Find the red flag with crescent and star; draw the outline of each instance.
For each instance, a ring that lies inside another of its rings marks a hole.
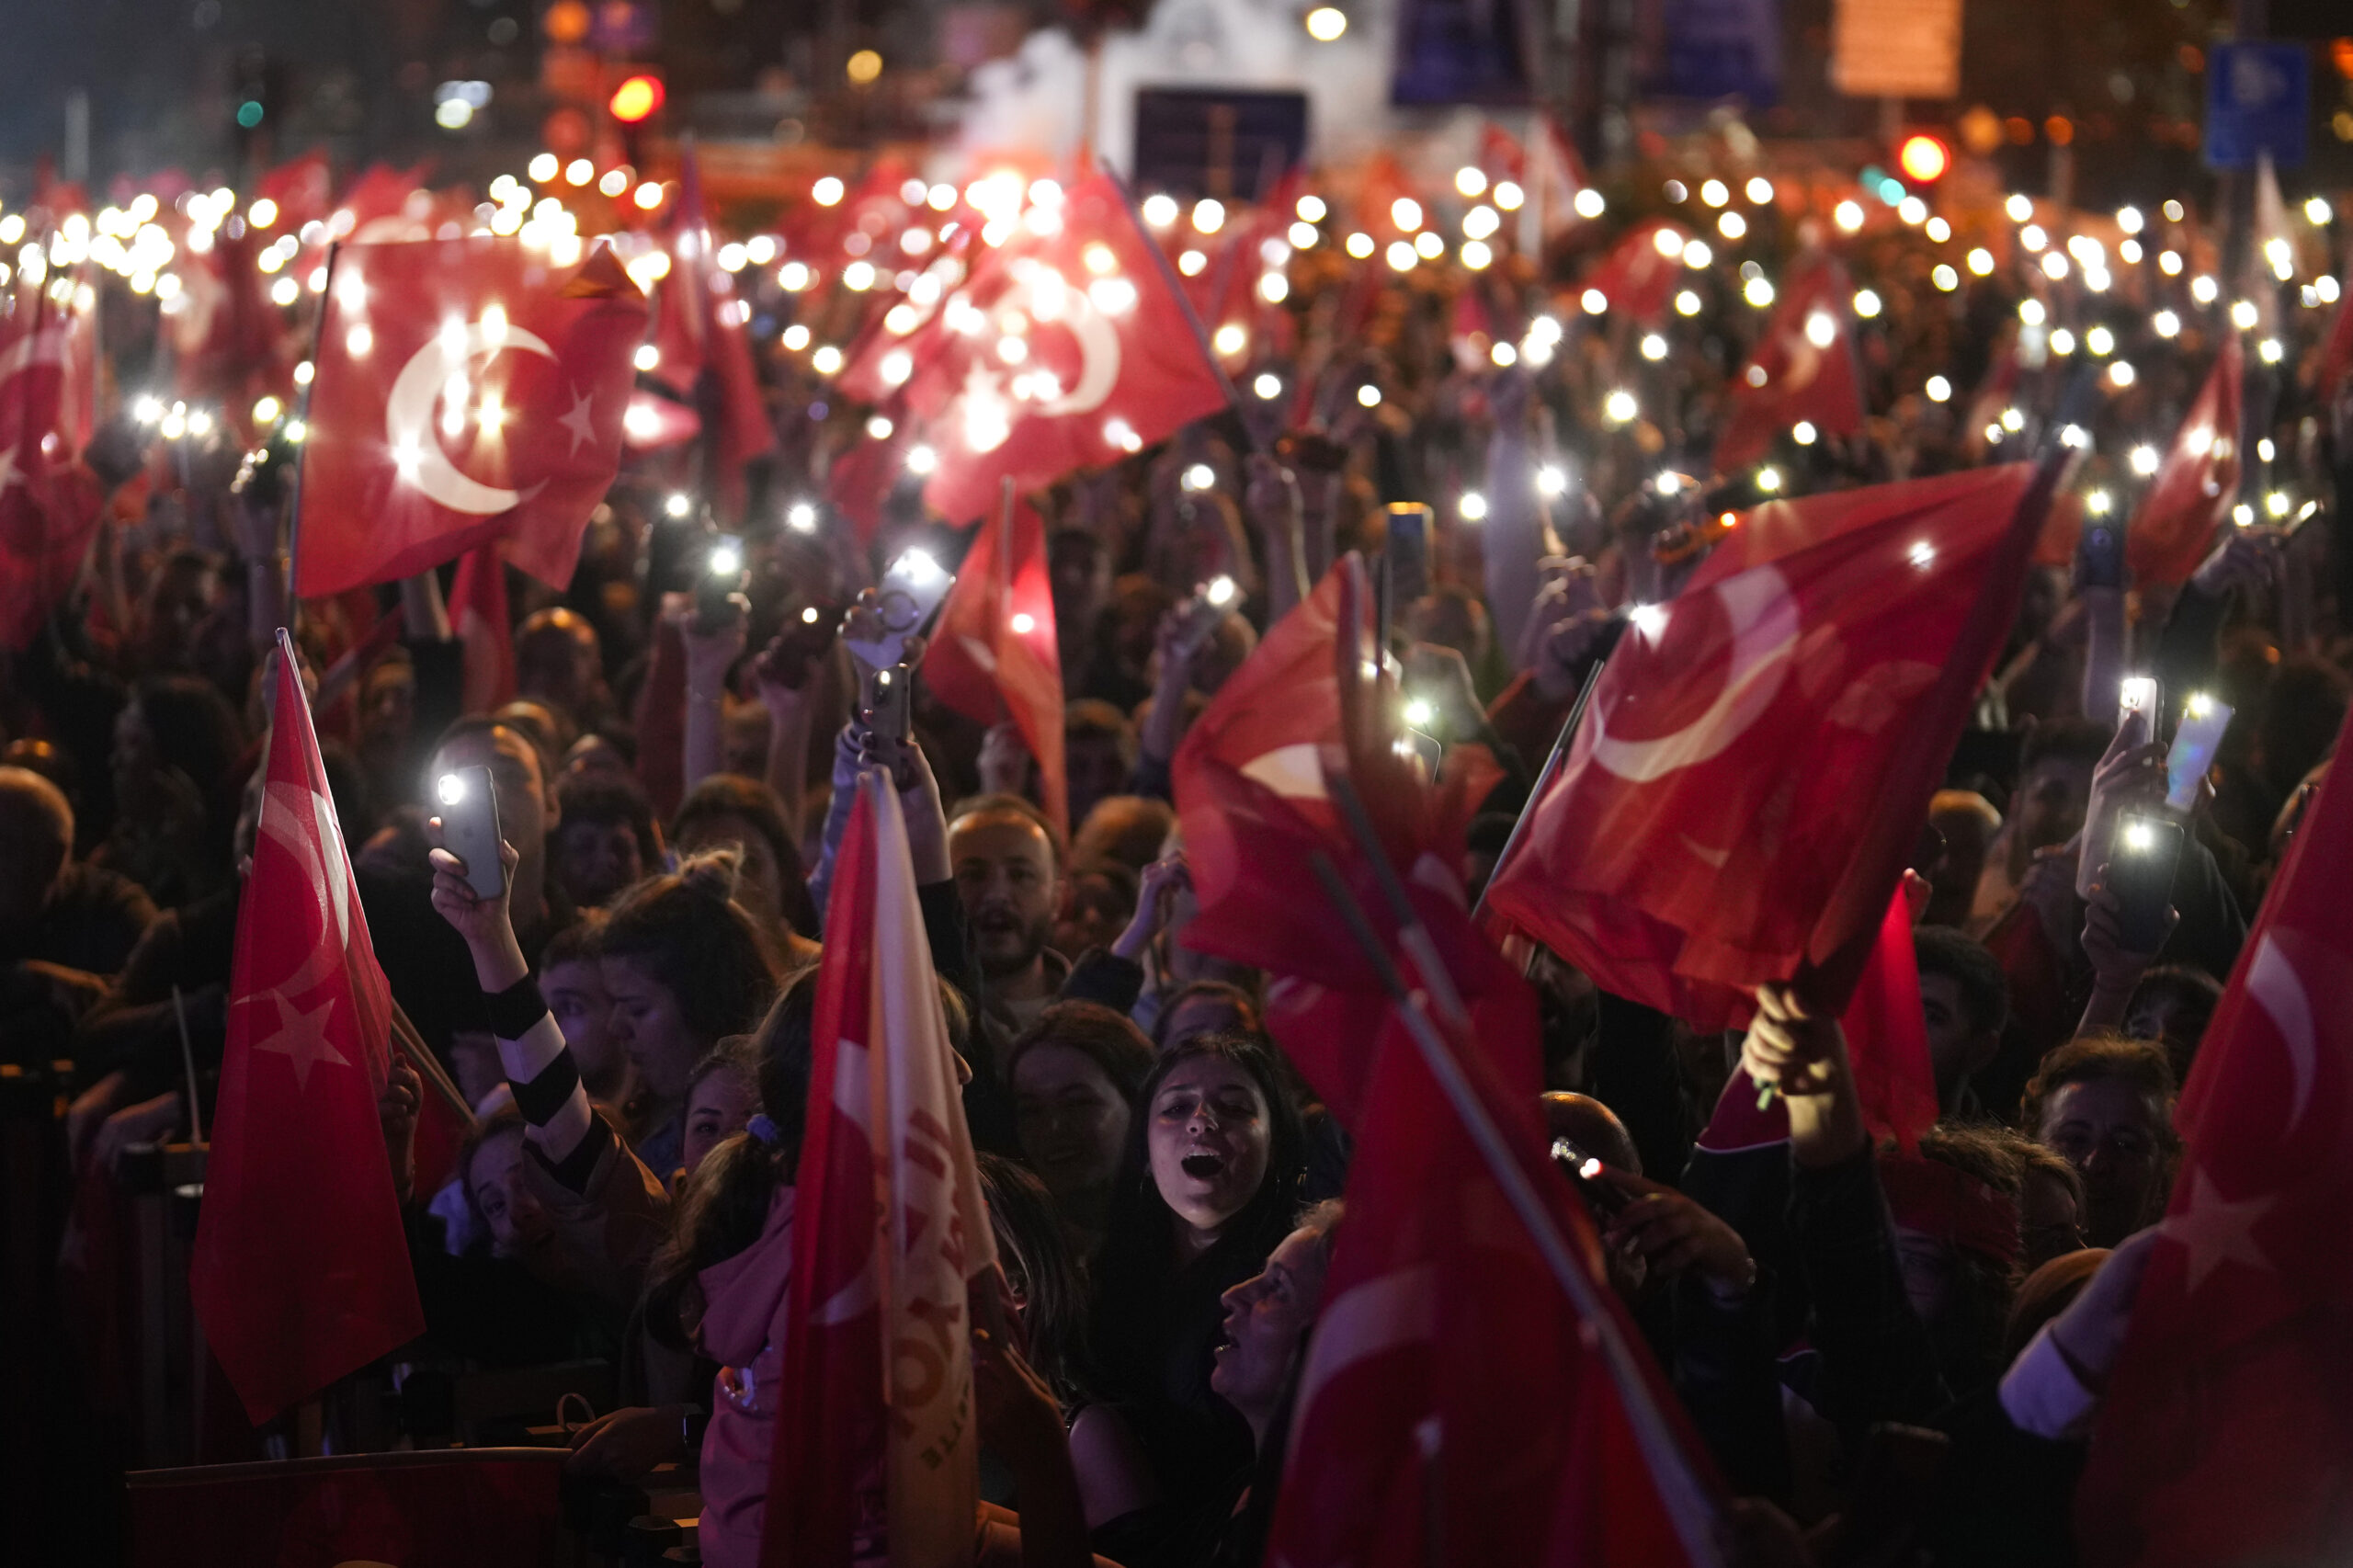
[[[1039,769],[1042,807],[1066,837],[1070,829],[1063,751],[1064,703],[1044,523],[1028,502],[1016,499],[978,528],[936,625],[923,669],[924,683],[942,704],[982,723],[1010,718]]]
[[[968,278],[938,304],[942,332],[924,335],[930,357],[906,368],[903,407],[919,437],[905,447],[912,472],[926,474],[925,500],[943,518],[963,524],[993,512],[1005,476],[1026,493],[1077,470],[1114,462],[1227,405],[1227,393],[1160,261],[1111,178],[1097,174],[1063,191],[1037,190],[999,246],[973,256]]]
[[[606,245],[575,267],[557,267],[517,238],[478,236],[449,241],[347,245],[335,256],[311,392],[295,549],[296,591],[307,598],[410,575],[494,540],[510,563],[559,590],[569,585],[585,525],[616,475],[633,375],[631,357],[643,334],[646,303]]]
[[[23,647],[72,587],[100,516],[102,502],[97,483],[77,460],[91,429],[95,310],[76,272],[60,272],[44,283],[19,280],[0,309],[0,646]]]
[[[1651,323],[1664,316],[1686,272],[1681,256],[1691,237],[1682,225],[1662,219],[1648,219],[1633,226],[1585,277],[1584,289],[1599,291],[1611,311],[1621,312],[1639,323]]]
[[[2106,1387],[2075,1505],[2083,1560],[2096,1568],[2182,1568],[2219,1562],[2344,1563],[2353,1553],[2353,1256],[2345,1244],[2347,1213],[2353,1210],[2353,925],[2346,920],[2344,885],[2353,868],[2353,769],[2341,734],[2336,756],[2294,838],[2200,1045],[2173,1120],[2185,1146],[2166,1216],[2133,1302],[2127,1338]]]
[[[2243,358],[2237,332],[2223,333],[2221,349],[2132,517],[2126,537],[2126,562],[2134,582],[2142,586],[2186,583],[2203,560],[2236,499],[2242,469],[2236,451],[2241,425]]]
[[[699,164],[690,142],[682,152],[679,195],[673,204],[667,246],[671,264],[659,287],[652,375],[691,403],[711,440],[712,474],[722,512],[740,519],[747,496],[745,464],[774,449],[775,431],[760,391],[748,337],[752,305],[736,291],[734,278],[721,267],[703,199]]]
[[[1674,601],[1639,608],[1605,669],[1564,767],[1530,808],[1522,848],[1489,885],[1489,911],[1568,958],[1605,989],[1711,1030],[1745,1022],[1756,984],[1815,976],[1814,1005],[1842,1011],[1869,957],[1933,790],[2011,620],[2057,470],[2011,466],[1770,504],[1745,516]]]
[[[256,1424],[417,1336],[425,1328],[377,1106],[390,1071],[392,997],[377,961],[301,686],[290,659],[281,655],[253,866],[240,903],[221,1083],[188,1288],[208,1344]]]
[[[1713,458],[1719,472],[1742,467],[1766,453],[1776,436],[1803,420],[1828,435],[1853,435],[1862,430],[1864,415],[1859,372],[1854,347],[1853,290],[1843,264],[1827,253],[1818,252],[1792,266],[1766,333],[1728,388],[1729,413]]]

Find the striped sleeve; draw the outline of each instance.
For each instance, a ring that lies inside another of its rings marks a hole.
[[[492,1031],[496,1040],[503,1069],[527,1126],[527,1138],[565,1186],[579,1189],[569,1175],[585,1176],[612,1135],[607,1124],[594,1115],[575,1062],[533,979],[528,975],[507,990],[487,998]]]

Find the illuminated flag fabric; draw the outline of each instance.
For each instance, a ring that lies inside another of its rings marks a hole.
[[[16,648],[28,644],[75,580],[102,512],[97,484],[77,460],[90,431],[95,306],[76,274],[58,273],[45,282],[18,280],[0,315],[0,645]]]
[[[1066,837],[1070,828],[1063,751],[1064,703],[1044,525],[1034,508],[1018,500],[980,524],[933,632],[923,669],[923,682],[943,705],[985,724],[1010,717],[1039,769],[1044,809]]]
[[[2143,586],[2186,583],[2204,558],[2236,499],[2241,466],[2236,449],[2241,426],[2243,358],[2238,333],[2225,331],[2216,358],[2132,517],[2126,535],[2126,562],[2135,583]]]
[[[279,662],[265,787],[251,873],[239,911],[221,1087],[188,1288],[208,1344],[256,1425],[421,1334],[425,1327],[377,1108],[391,1065],[392,996],[373,949],[300,681],[290,658]]]
[[[1488,911],[1566,957],[1607,990],[1711,1030],[1745,1022],[1756,985],[1823,972],[1821,1005],[1843,1008],[1889,915],[1889,902],[1948,756],[2011,622],[2053,481],[2015,465],[1771,504],[1745,516],[1674,601],[1640,612],[1608,663],[1563,767],[1530,808],[1523,848],[1489,885]]]
[[[825,915],[829,936],[818,978],[806,1132],[798,1170],[781,1388],[760,1561],[770,1568],[847,1568],[854,1562],[902,1568],[960,1568],[972,1561],[980,1494],[969,1291],[993,1289],[995,1256],[896,795],[881,771],[860,780]]]
[[[674,204],[668,244],[670,266],[658,289],[654,375],[692,403],[711,437],[719,505],[728,517],[740,518],[746,496],[745,463],[773,449],[775,436],[757,381],[749,343],[750,303],[736,293],[733,277],[720,266],[702,198],[699,165],[690,143],[682,154],[679,195]]]
[[[1715,451],[1716,469],[1727,472],[1764,456],[1775,437],[1804,420],[1826,435],[1850,436],[1862,430],[1864,413],[1853,334],[1852,289],[1844,266],[1829,254],[1818,252],[1791,267],[1764,336],[1728,390],[1731,410]]]
[[[2182,1568],[2221,1562],[2335,1564],[2353,1559],[2353,1416],[2344,1394],[2353,1384],[2353,1254],[2344,1245],[2345,1216],[2353,1207],[2353,928],[2345,918],[2344,882],[2353,869],[2353,768],[2332,767],[2302,823],[2199,1050],[2174,1119],[2185,1147],[2165,1217],[2133,1304],[2126,1341],[2105,1392],[2075,1504],[2083,1560],[2097,1568]]]
[[[608,250],[601,245],[577,268],[557,268],[518,239],[479,236],[460,240],[343,246],[333,267],[311,396],[295,551],[297,593],[309,597],[406,576],[494,539],[510,562],[554,588],[568,586],[586,522],[616,475],[632,379],[631,356],[643,333],[645,303]]]

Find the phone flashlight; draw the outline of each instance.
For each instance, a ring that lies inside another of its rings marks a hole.
[[[900,563],[910,576],[919,581],[938,575],[940,570],[936,560],[926,551],[917,549],[910,549],[900,557]]]
[[[1404,708],[1404,716],[1406,722],[1412,729],[1427,731],[1436,716],[1434,705],[1426,699],[1415,698],[1407,700]]]
[[[2156,695],[2156,682],[2154,676],[2134,676],[2123,677],[2120,687],[2120,712],[2126,714],[2136,713],[2148,714],[2154,710]]]
[[[2124,847],[2133,852],[2146,852],[2154,846],[2154,833],[2147,822],[2138,819],[2128,819],[2124,824],[2121,837]]]
[[[1221,574],[1211,581],[1204,591],[1204,597],[1210,605],[1222,608],[1231,604],[1236,597],[1238,587],[1232,576]]]
[[[691,499],[685,493],[674,493],[666,499],[665,507],[667,515],[674,518],[683,518],[689,515],[692,508]]]
[[[2202,692],[2191,692],[2186,697],[2184,706],[2185,716],[2194,719],[2205,719],[2213,712],[2214,700],[2209,694]]]
[[[437,789],[439,801],[445,805],[454,806],[465,798],[465,783],[460,775],[454,773],[445,773],[438,778]]]
[[[712,575],[732,577],[742,570],[742,551],[740,543],[734,540],[722,538],[712,545],[708,557],[708,570]]]

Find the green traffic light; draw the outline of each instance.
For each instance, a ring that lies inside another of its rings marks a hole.
[[[241,103],[234,117],[240,127],[249,130],[258,127],[264,117],[264,107],[259,101],[248,100]]]

